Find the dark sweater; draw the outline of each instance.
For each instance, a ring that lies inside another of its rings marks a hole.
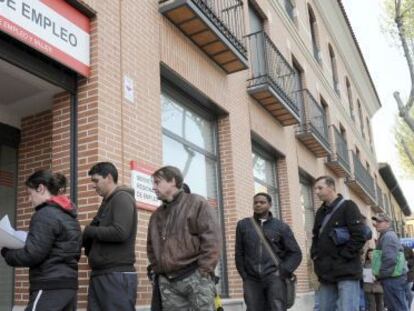
[[[135,246],[137,227],[137,216],[136,205],[134,197],[134,190],[123,186],[119,186],[113,191],[109,197],[103,200],[97,214],[89,226],[85,228],[83,236],[83,244],[85,248],[85,253],[88,257],[90,266],[93,274],[99,274],[109,272],[131,272],[135,271],[134,265],[135,261]]]

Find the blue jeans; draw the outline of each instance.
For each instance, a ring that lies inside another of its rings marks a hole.
[[[360,287],[360,280],[344,280],[336,283],[330,284],[321,284],[319,292],[320,311],[331,311],[335,310],[340,311],[359,311]]]
[[[406,298],[408,302],[408,308],[410,309],[413,298],[412,290],[413,282],[407,282],[406,285]]]
[[[387,308],[388,311],[408,311],[408,304],[406,296],[406,290],[407,282],[405,276],[400,276],[402,277],[383,279],[381,282],[384,292],[384,304]]]
[[[319,290],[320,289],[315,290],[314,297],[314,307],[313,311],[320,311],[320,297],[319,299],[320,295]]]
[[[367,309],[365,297],[365,293],[362,287],[360,287],[360,301],[359,305],[360,307],[360,311],[365,311]]]

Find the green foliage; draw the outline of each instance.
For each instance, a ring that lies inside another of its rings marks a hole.
[[[398,118],[396,124],[395,131],[396,145],[398,152],[400,162],[405,174],[410,177],[414,176],[414,167],[409,158],[409,157],[405,151],[403,144],[402,145],[401,140],[404,140],[407,147],[412,155],[414,155],[414,134],[404,121],[400,118]]]
[[[403,50],[410,71],[413,70],[412,60],[414,55],[414,0],[383,0],[384,7],[387,17],[383,29],[391,35],[396,43],[404,48]],[[414,167],[413,163],[414,151],[414,134],[412,130],[401,117],[396,120],[395,131],[396,146],[398,151],[401,165],[404,169],[406,174],[410,176],[414,176]],[[406,107],[411,107],[412,98],[410,97],[407,102]],[[413,109],[411,109],[410,117],[413,117]],[[397,30],[400,25],[401,33]],[[405,145],[402,143],[404,141]]]
[[[385,31],[391,34],[394,39],[399,42],[398,32],[396,26],[396,5],[399,1],[401,4],[401,10],[400,8],[401,16],[401,21],[403,24],[405,36],[408,42],[413,42],[414,36],[414,0],[384,0],[384,6],[387,17],[385,24]],[[411,45],[411,51],[413,46]]]

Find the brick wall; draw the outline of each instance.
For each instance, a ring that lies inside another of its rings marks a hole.
[[[150,167],[159,167],[162,163],[162,139],[160,93],[161,86],[160,65],[166,65],[226,113],[218,117],[218,133],[221,187],[223,206],[228,280],[230,297],[242,297],[242,284],[234,263],[235,228],[238,220],[251,215],[252,197],[254,193],[251,154],[251,132],[255,133],[274,149],[283,154],[277,162],[282,217],[292,228],[304,254],[306,254],[302,216],[299,198],[299,167],[314,177],[326,173],[323,159],[316,159],[295,137],[294,127],[284,128],[266,111],[246,93],[246,81],[250,75],[247,70],[227,76],[217,65],[162,15],[158,11],[158,1],[109,1],[83,0],[98,13],[91,23],[91,76],[79,81],[78,98],[78,193],[79,219],[82,225],[87,225],[95,215],[101,200],[92,189],[87,172],[97,161],[111,160],[119,168],[121,184],[130,184],[129,162],[133,160]],[[37,168],[46,167],[65,173],[69,178],[69,143],[70,101],[67,92],[55,95],[52,110],[24,119],[22,125],[22,142],[19,151],[19,193],[17,219],[19,228],[27,228],[32,211],[26,198],[23,184],[28,175]],[[317,81],[308,60],[293,40],[289,41],[289,35],[280,19],[268,1],[260,0],[259,4],[265,13],[273,15],[269,33],[288,60],[293,53],[304,68],[311,91],[327,86]],[[139,210],[139,218],[136,250],[139,287],[137,305],[149,303],[151,287],[146,278],[146,233],[150,212]],[[86,306],[89,271],[86,258],[82,255],[79,272],[80,286],[78,297],[80,308]],[[16,272],[16,304],[23,305],[28,295],[27,271],[19,268]],[[310,292],[308,267],[309,263],[304,255],[304,260],[297,272],[300,292]],[[126,75],[134,81],[135,99],[133,103],[124,99],[123,80]],[[307,17],[305,4],[298,4],[298,9],[303,11],[299,18],[299,32],[301,36],[307,21],[302,19]],[[320,28],[318,41],[324,39],[326,32]],[[339,115],[331,105],[331,115]],[[323,95],[331,104],[333,97]],[[350,137],[350,145],[355,140]]]
[[[18,177],[17,200],[17,210],[16,214],[17,226],[18,230],[28,230],[30,219],[33,213],[33,209],[28,199],[25,184],[26,179],[38,169],[47,169],[51,168],[52,162],[51,152],[52,148],[51,144],[52,140],[52,111],[46,111],[41,113],[22,119],[21,126],[21,140],[18,152]],[[28,289],[28,269],[17,268],[15,274],[15,303],[18,305],[25,304],[29,296]]]
[[[23,119],[21,131],[22,137],[19,149],[17,220],[17,227],[27,230],[30,218],[33,212],[32,208],[28,202],[24,183],[28,176],[36,170],[43,168],[49,168],[54,171],[64,173],[70,181],[70,95],[65,91],[54,96],[51,110]],[[79,159],[78,166],[79,176],[78,180],[79,214],[79,219],[84,226],[95,214],[100,200],[93,191],[88,190],[89,180],[86,176],[90,166],[98,160],[97,149],[98,117],[97,100],[97,75],[96,64],[97,58],[96,47],[96,22],[92,22],[91,55],[92,71],[88,80],[84,79],[79,82],[78,97],[78,151]],[[24,305],[28,298],[28,280],[27,269],[16,269],[16,283],[15,304]],[[88,278],[88,270],[85,257],[81,257],[79,277],[80,281],[79,300],[81,307],[85,307]],[[66,193],[70,193],[70,184]]]
[[[236,223],[239,217],[237,210],[228,208],[225,207],[235,206],[236,203],[233,167],[233,152],[230,140],[231,127],[229,117],[227,116],[220,119],[218,125],[218,130],[219,152],[222,182],[223,210],[224,218],[223,220],[225,229],[227,253],[227,258],[228,266],[232,267],[232,269],[228,269],[228,284],[230,291],[230,295],[233,297],[241,297],[243,293],[241,292],[242,285],[240,277],[234,266],[234,256],[235,238]]]
[[[78,205],[79,213],[78,218],[82,226],[86,226],[95,215],[100,202],[99,198],[90,186],[90,179],[87,173],[93,164],[98,161],[98,105],[99,98],[98,93],[98,24],[96,20],[91,21],[91,73],[88,79],[80,79],[78,86],[78,121],[78,161],[77,165],[78,171]],[[86,257],[82,255],[79,266],[79,284],[78,299],[79,307],[86,307],[87,295],[87,288],[89,280],[89,269],[87,263]]]
[[[51,157],[52,163],[51,167],[53,171],[63,173],[70,181],[70,96],[68,92],[63,92],[54,96],[52,111],[52,123],[51,146]],[[70,189],[68,186],[67,193],[69,193]]]

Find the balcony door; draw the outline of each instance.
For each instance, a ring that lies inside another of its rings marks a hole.
[[[303,75],[303,71],[299,64],[295,62],[294,60],[292,64],[293,65],[292,67],[294,71],[294,91],[292,95],[292,96],[296,102],[299,108],[300,114],[301,122],[305,122],[305,115],[304,98],[303,89],[304,91]]]
[[[255,78],[264,77],[266,74],[266,60],[265,49],[264,24],[262,19],[254,8],[251,5],[249,8],[249,17],[251,34],[250,47],[250,53],[253,76]]]

